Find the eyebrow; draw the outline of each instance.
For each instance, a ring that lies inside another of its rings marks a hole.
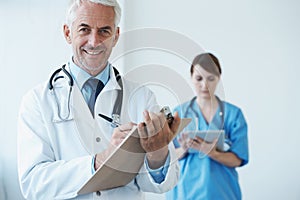
[[[90,27],[90,26],[84,23],[82,23],[77,27]],[[110,26],[105,26],[98,29],[107,29],[112,30],[112,27]]]
[[[90,26],[84,23],[82,23],[77,27],[83,27],[81,26],[85,27],[89,27]]]
[[[113,28],[110,26],[105,26],[100,28],[99,27],[98,31],[101,30],[99,31],[104,31],[102,30],[107,31],[111,33],[113,32]]]
[[[202,75],[196,75],[196,78],[200,78],[199,77],[208,79],[209,78],[215,78],[215,76],[214,75],[210,75],[206,77]]]

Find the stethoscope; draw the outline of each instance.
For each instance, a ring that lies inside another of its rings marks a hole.
[[[65,68],[66,64],[64,64],[61,68],[57,69],[51,76],[49,80],[48,87],[49,90],[53,92],[58,109],[58,118],[62,121],[68,121],[70,116],[70,100],[73,84],[74,86],[74,81],[71,75]],[[53,85],[57,80],[61,78],[65,78],[65,76],[61,75],[57,76],[61,71],[65,74],[68,80],[69,89],[68,93],[67,108],[67,112],[66,116],[62,116],[61,113],[61,107]],[[121,90],[117,90],[117,97],[114,106],[112,114],[112,118],[115,122],[119,123],[123,97],[123,85],[121,77],[118,71],[115,67],[113,67],[114,73],[116,77],[116,79],[118,83],[121,88]]]
[[[224,105],[218,97],[216,96],[219,106],[220,110],[219,115],[221,119],[221,122],[219,128],[220,130],[223,129],[224,123]],[[198,111],[194,110],[193,104],[194,104],[197,97],[193,97],[184,113],[183,117],[187,117],[188,111],[190,108],[193,111],[196,116],[197,116],[197,112]],[[225,135],[224,146],[224,150],[227,151],[229,150],[232,144],[232,143],[228,137],[226,133]],[[210,123],[214,123],[213,121]]]

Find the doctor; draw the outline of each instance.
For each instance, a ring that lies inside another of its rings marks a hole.
[[[144,192],[164,193],[176,185],[179,173],[173,145],[171,141],[180,123],[180,119],[176,113],[173,122],[170,127],[162,114],[155,114],[148,111],[157,105],[154,94],[147,88],[136,85],[125,79],[118,80],[118,73],[108,61],[112,49],[118,41],[121,10],[117,0],[71,0],[67,15],[67,21],[63,28],[65,39],[72,46],[73,55],[63,70],[54,74],[51,80],[32,89],[23,98],[19,113],[18,132],[18,168],[20,187],[25,198],[30,200],[53,199],[144,199]],[[138,127],[141,145],[147,153],[140,173],[127,185],[109,190],[101,191],[83,195],[77,195],[78,190],[91,177],[113,149],[123,140],[136,123]],[[110,117],[116,105],[120,105],[116,100],[122,91],[122,93],[119,121],[122,125],[114,129],[110,123],[99,117],[98,112]],[[103,89],[98,96],[94,92]]]

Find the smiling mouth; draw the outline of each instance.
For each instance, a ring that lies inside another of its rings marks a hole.
[[[100,50],[96,50],[98,51],[94,50],[87,50],[83,49],[83,51],[89,55],[98,55],[102,53],[104,51]]]

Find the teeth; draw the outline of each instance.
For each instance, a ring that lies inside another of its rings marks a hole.
[[[101,53],[101,51],[90,51],[86,50],[87,53],[91,55],[96,55]]]

